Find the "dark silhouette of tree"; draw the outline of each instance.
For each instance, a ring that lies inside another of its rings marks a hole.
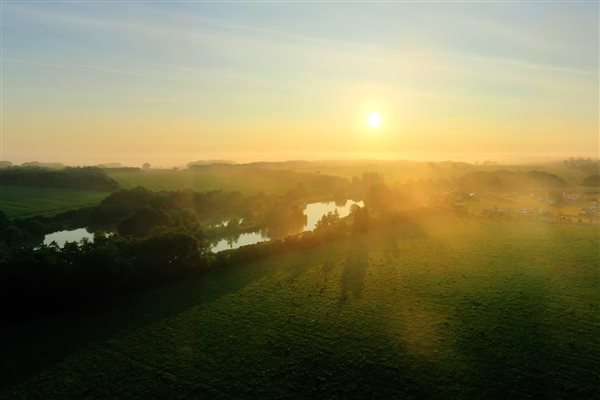
[[[340,222],[340,218],[336,208],[335,212],[330,212],[322,216],[320,220],[316,223],[315,230],[319,230],[326,229],[337,226]]]
[[[67,188],[93,190],[112,191],[116,190],[120,187],[115,180],[109,177],[103,169],[94,167],[68,167],[60,169],[52,169],[37,167],[13,167],[0,170],[0,184],[23,186],[35,186]]]
[[[365,201],[366,206],[383,214],[388,213],[391,209],[394,202],[394,198],[392,190],[384,183],[380,182],[381,183],[376,183],[370,186],[366,196]]]
[[[370,221],[370,217],[368,209],[365,207],[355,207],[352,212],[351,215],[353,219],[353,226],[355,231],[360,232],[364,232],[369,229]]]
[[[118,232],[123,235],[144,236],[153,229],[157,227],[170,225],[171,219],[165,211],[153,208],[149,206],[141,208],[125,219],[118,225]]]

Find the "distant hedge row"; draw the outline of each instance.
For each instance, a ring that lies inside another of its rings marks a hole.
[[[59,170],[34,167],[11,167],[0,170],[0,184],[22,186],[37,186],[88,190],[111,191],[119,190],[119,185],[113,178],[109,177],[103,169],[94,167],[67,167]]]

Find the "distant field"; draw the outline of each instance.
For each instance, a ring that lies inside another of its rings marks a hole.
[[[552,213],[553,216],[562,215],[572,218],[574,222],[580,217],[579,214],[582,207],[588,207],[591,202],[590,200],[580,201],[576,203],[560,206],[551,205],[536,198],[536,197],[524,194],[520,194],[515,196],[496,196],[492,194],[484,194],[475,197],[475,199],[469,202],[468,210],[473,213],[479,215],[483,209],[497,207],[512,211],[514,214],[519,208],[540,209],[545,209]],[[597,195],[593,198],[600,200]]]
[[[405,181],[409,179],[454,178],[476,170],[494,171],[498,169],[519,170],[527,171],[537,169],[557,174],[573,184],[580,182],[585,176],[579,171],[559,167],[521,166],[483,166],[460,164],[456,167],[449,163],[436,164],[434,169],[427,163],[403,162],[302,162],[298,163],[270,163],[263,167],[253,166],[215,166],[186,170],[152,170],[148,171],[115,169],[105,169],[106,173],[123,188],[142,186],[152,190],[170,190],[191,189],[200,192],[210,190],[240,191],[245,194],[255,194],[261,192],[268,194],[281,194],[297,187],[299,183],[321,196],[333,193],[353,176],[360,176],[365,172],[378,172],[384,174],[388,182]],[[50,215],[71,209],[96,204],[109,194],[108,192],[55,188],[1,185],[0,190],[0,208],[11,217],[26,217],[39,214]],[[577,187],[580,190],[593,191],[598,189]]]
[[[144,295],[124,306],[78,319],[63,318],[60,322],[32,324],[13,330],[2,330],[6,333],[2,398],[128,399],[139,398],[324,398],[559,399],[593,399],[600,394],[598,375],[600,369],[599,244],[598,226],[443,218],[371,234],[299,254],[290,254],[210,273],[206,277]],[[7,389],[8,382],[22,382]]]
[[[71,209],[98,204],[102,199],[109,195],[109,192],[90,191],[85,191],[69,189],[40,187],[14,186],[0,185],[0,210],[4,211],[10,218],[23,217],[27,217],[35,215],[53,215]]]
[[[259,192],[280,194],[295,188],[299,182],[319,193],[333,193],[338,185],[344,182],[342,178],[322,176],[317,174],[254,168],[210,168],[204,169],[177,171],[173,170],[127,171],[120,170],[116,171],[106,170],[109,176],[115,179],[122,188],[132,188],[142,186],[152,190],[171,190],[190,189],[201,192],[211,190],[239,191],[245,194],[255,194]],[[0,185],[0,209],[10,217],[27,217],[35,215],[51,215],[79,207],[95,205],[110,194],[109,192],[91,191],[58,188]]]
[[[253,190],[257,187],[246,179],[238,180],[226,179],[222,174],[218,174],[211,172],[191,171],[153,170],[151,171],[127,171],[109,172],[109,176],[116,180],[123,188],[132,188],[138,186],[142,186],[152,190],[165,190],[192,189],[197,191],[216,190],[215,189],[249,191]]]
[[[224,167],[226,168],[211,168],[184,170],[114,171],[107,170],[108,175],[114,179],[124,188],[132,188],[138,186],[142,186],[152,190],[167,190],[190,189],[200,192],[204,191],[221,189],[227,191],[239,191],[246,194],[255,194],[262,191],[267,194],[273,193],[280,194],[294,188],[300,182],[312,187],[319,185],[327,190],[333,180],[339,180],[339,178],[323,177],[313,173],[278,170],[268,170],[256,168]]]
[[[477,171],[495,171],[499,170],[514,171],[542,171],[557,175],[568,183],[574,185],[579,185],[587,175],[579,170],[565,167],[559,164],[503,165],[490,165],[443,162],[430,163],[426,162],[402,161],[324,161],[302,162],[272,163],[265,163],[270,168],[282,168],[298,171],[326,174],[350,178],[355,176],[359,177],[365,172],[375,172],[383,174],[387,182],[391,183],[398,182],[404,182],[408,180],[444,178],[448,179],[461,177],[467,173]]]

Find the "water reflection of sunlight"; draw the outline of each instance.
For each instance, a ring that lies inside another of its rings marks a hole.
[[[317,222],[327,213],[336,211],[341,218],[348,216],[353,205],[357,205],[363,208],[364,204],[363,201],[359,201],[347,200],[344,205],[339,206],[334,202],[320,202],[307,204],[304,212],[307,217],[307,221],[303,230],[308,231],[313,230],[316,226]]]
[[[260,232],[241,233],[235,240],[223,239],[218,242],[212,247],[212,251],[216,253],[217,252],[229,249],[237,248],[242,246],[249,245],[261,242],[269,239],[269,237]]]
[[[66,242],[78,242],[86,237],[89,241],[94,239],[94,234],[89,232],[88,232],[86,228],[78,228],[80,229],[58,231],[45,235],[43,243],[47,245],[51,244],[52,242],[56,242],[59,247],[63,247]]]
[[[290,228],[288,233],[297,233],[301,231],[310,231],[314,229],[318,221],[327,213],[337,211],[338,215],[343,218],[349,215],[353,206],[356,205],[360,207],[364,206],[363,201],[359,201],[347,200],[344,204],[338,205],[334,202],[319,202],[307,204],[303,211],[306,218],[303,224],[297,227]],[[233,238],[225,238],[216,243],[212,248],[213,253],[229,249],[234,249],[242,246],[254,244],[271,239],[273,236],[277,237],[281,237],[282,233],[277,230],[267,229],[266,231],[245,233],[241,234],[237,237]]]

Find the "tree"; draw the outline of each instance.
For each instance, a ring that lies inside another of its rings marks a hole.
[[[327,213],[328,214],[323,215],[319,221],[317,223],[315,227],[315,230],[320,230],[336,226],[340,221],[339,215],[336,208],[336,210],[335,211]]]
[[[388,213],[392,207],[393,203],[393,195],[392,190],[384,183],[382,182],[371,185],[367,194],[365,201],[366,205],[371,208],[382,213]]]
[[[149,206],[145,206],[132,214],[121,222],[118,226],[118,232],[123,235],[144,236],[153,229],[157,227],[170,225],[171,219],[165,211],[153,208]]]
[[[352,215],[354,223],[354,227],[355,231],[360,232],[364,232],[368,230],[370,223],[370,217],[367,207],[357,207],[353,209],[351,216]]]

